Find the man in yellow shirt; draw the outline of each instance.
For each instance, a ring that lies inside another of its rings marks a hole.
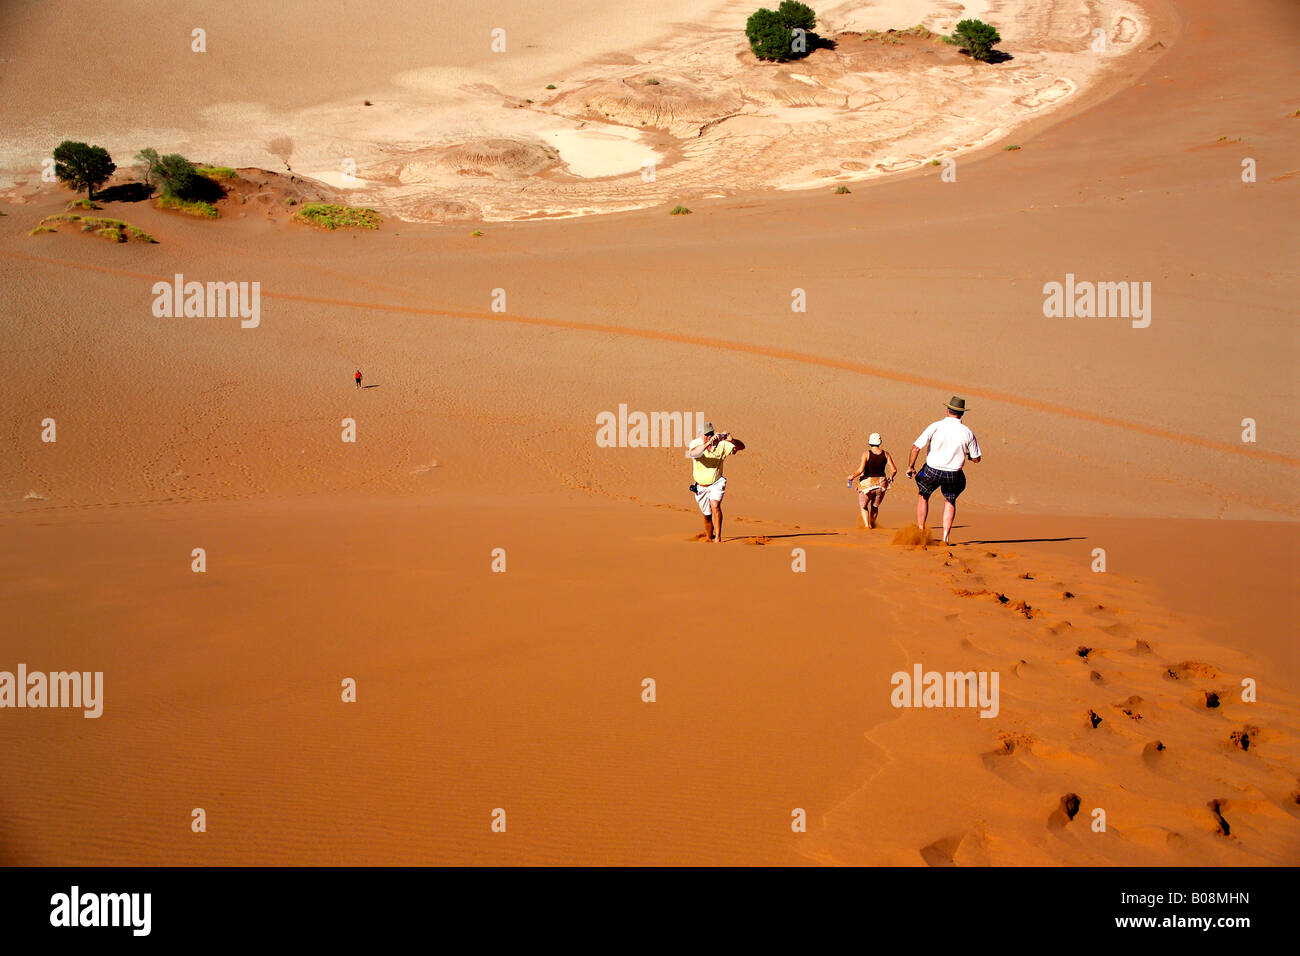
[[[722,500],[726,486],[726,480],[722,473],[724,459],[745,449],[744,443],[726,433],[715,434],[712,423],[704,422],[703,434],[692,441],[688,449],[687,456],[693,459],[693,482],[689,489],[694,493],[704,518],[707,540],[722,543]]]

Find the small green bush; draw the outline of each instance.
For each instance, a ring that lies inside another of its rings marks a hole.
[[[94,210],[99,210],[101,207],[89,199],[85,198],[70,201],[65,207],[69,212],[73,209]]]
[[[115,242],[125,242],[129,237],[149,244],[157,241],[138,228],[120,220],[101,217],[85,217],[72,213],[45,217],[28,235],[34,235],[44,232],[55,232],[59,223],[79,223],[82,231],[92,233]]]
[[[786,61],[808,55],[808,49],[795,50],[794,33],[796,29],[802,30],[806,33],[805,41],[813,39],[812,33],[816,20],[816,14],[809,6],[797,0],[782,0],[777,10],[762,8],[755,11],[747,20],[745,30],[752,51],[759,60]]]
[[[671,215],[686,215],[691,214],[691,210],[683,205],[678,204],[672,208],[669,213]]]
[[[158,208],[167,209],[175,209],[192,216],[215,219],[220,217],[220,213],[215,206],[202,200],[189,200],[170,195],[163,195],[157,202]]]
[[[846,185],[840,184],[835,190],[835,194],[839,195],[850,194],[850,189]]]
[[[371,229],[377,229],[382,222],[382,217],[373,209],[323,203],[307,203],[294,215],[295,219],[323,228],[331,230],[348,227]]]
[[[994,54],[993,47],[1002,41],[1000,35],[994,27],[977,19],[967,19],[959,22],[952,36],[946,41],[959,46],[961,50],[977,60],[987,62],[991,60]]]
[[[196,169],[197,174],[215,180],[228,180],[237,178],[237,173],[233,168],[221,166],[198,166]]]

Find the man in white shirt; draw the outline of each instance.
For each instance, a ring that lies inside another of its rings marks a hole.
[[[943,522],[943,544],[950,544],[950,535],[956,512],[956,499],[966,487],[966,479],[962,469],[967,460],[977,463],[981,460],[981,452],[975,434],[961,421],[966,410],[964,399],[954,396],[947,405],[947,417],[930,424],[915,441],[911,450],[906,476],[916,479],[918,490],[917,513],[917,525],[923,532],[926,526],[929,499],[934,490],[940,489],[945,499]],[[928,445],[929,449],[925,464],[918,474],[915,467],[920,450]]]

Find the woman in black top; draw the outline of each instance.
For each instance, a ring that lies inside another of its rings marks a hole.
[[[869,448],[864,452],[858,471],[849,476],[850,487],[855,479],[859,481],[859,505],[864,524],[867,529],[875,529],[879,508],[887,490],[898,470],[890,454],[881,447],[881,436],[873,432],[869,437]]]

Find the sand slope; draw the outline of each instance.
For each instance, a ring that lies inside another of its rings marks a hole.
[[[12,760],[0,806],[0,859],[13,863],[487,863],[1294,864],[1299,858],[1295,605],[1295,233],[1293,5],[1257,0],[1232,10],[1190,0],[1150,12],[1167,49],[1140,84],[960,167],[956,184],[925,172],[856,189],[700,202],[688,218],[649,213],[469,228],[388,223],[375,234],[320,234],[254,204],[205,223],[129,202],[105,209],[146,229],[159,243],[115,245],[72,231],[26,235],[69,197],[53,190],[0,207],[4,455],[0,460],[0,667],[104,670],[108,699],[99,721],[62,711],[0,711],[0,741]],[[844,479],[874,429],[897,458],[952,392],[967,395],[987,459],[973,468],[953,549],[906,550],[888,543],[911,510],[905,486],[889,493],[880,534],[862,533]],[[618,409],[701,411],[751,445],[728,469],[728,544],[701,545],[680,448],[599,448],[595,416]],[[1043,284],[1066,275],[1153,282],[1153,323],[1043,317]],[[153,281],[173,276],[262,283],[262,324],[152,316]],[[1001,712],[890,707],[890,675],[916,662],[938,670],[998,670]],[[358,679],[358,703],[338,700],[343,677]],[[192,808],[208,810],[208,833],[189,832]],[[207,548],[208,572],[190,572],[192,548]],[[1241,443],[1242,418],[1258,420],[1258,442]],[[340,442],[342,419],[357,420],[358,442]],[[58,421],[57,443],[39,440],[44,417]],[[1241,182],[1242,157],[1257,161],[1258,182]],[[1258,703],[1239,699],[1244,677],[1258,682]],[[508,811],[506,834],[488,828],[495,807]],[[790,831],[794,808],[808,812],[808,833]],[[640,700],[643,678],[659,682],[656,703]],[[1108,572],[1093,573],[1094,548],[1107,550]],[[807,292],[808,311],[790,311],[794,288]],[[507,312],[491,312],[493,289],[506,290]],[[507,552],[506,574],[489,568],[496,547]]]

